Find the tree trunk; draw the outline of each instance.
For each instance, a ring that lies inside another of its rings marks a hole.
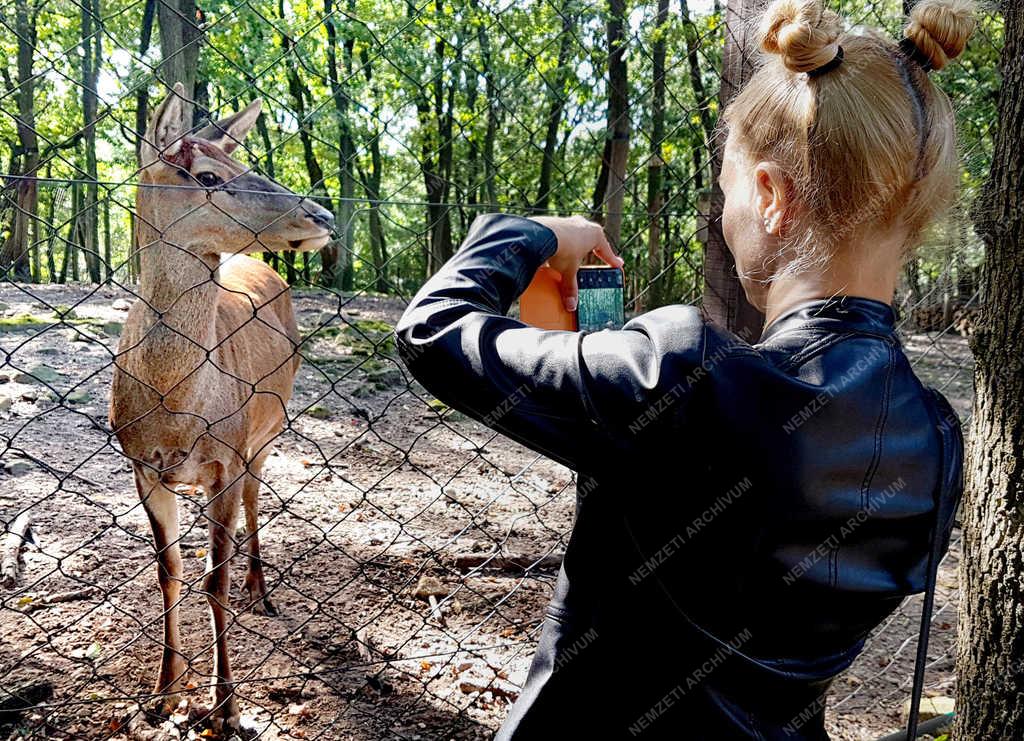
[[[273,164],[273,142],[270,138],[270,130],[265,123],[270,114],[266,109],[266,103],[264,103],[263,115],[256,118],[256,133],[263,145],[263,166],[259,169],[272,180],[279,179]],[[281,271],[281,254],[270,250],[264,250],[262,259],[276,271]],[[291,259],[286,258],[285,263],[287,267],[287,278],[290,285],[295,281],[295,253],[289,250],[285,252]],[[253,161],[253,167],[257,169],[260,163]]]
[[[713,319],[750,342],[756,341],[760,335],[764,319],[763,315],[748,302],[737,277],[734,262],[721,230],[721,219],[724,202],[724,196],[717,182],[725,140],[724,130],[716,138],[712,161],[711,196],[708,224],[708,238],[705,246],[703,306]],[[757,29],[751,25],[749,19],[758,17],[764,6],[766,0],[730,0],[726,9],[726,41],[723,53],[723,70],[719,98],[719,110],[723,110],[752,75],[753,69],[752,60],[756,45],[754,38]]]
[[[462,165],[460,169],[465,179],[465,187],[456,191],[456,201],[459,205],[460,232],[465,233],[468,227],[466,215],[467,208],[471,214],[477,213],[479,185],[480,143],[476,134],[477,108],[479,96],[479,74],[473,66],[465,64],[463,50],[466,44],[465,35],[472,32],[473,16],[468,16],[465,20],[458,39],[459,74],[465,91],[465,115],[470,118],[471,124],[462,131],[469,154],[460,158]],[[466,25],[471,26],[467,32]]]
[[[417,112],[422,135],[420,166],[424,180],[427,204],[427,233],[426,274],[431,275],[450,258],[454,251],[452,237],[450,210],[448,203],[452,163],[452,143],[454,91],[454,82],[445,87],[444,76],[447,42],[439,35],[434,46],[436,68],[431,87],[433,102],[428,100],[423,89],[416,93]],[[436,0],[435,10],[439,17],[444,13],[443,0]],[[432,130],[436,136],[431,137],[426,134]]]
[[[8,279],[28,281],[31,277],[29,258],[29,223],[36,218],[38,206],[38,191],[36,178],[39,165],[38,139],[35,128],[33,56],[37,38],[36,31],[36,15],[27,2],[21,1],[15,3],[16,26],[18,38],[17,64],[18,72],[18,89],[17,93],[18,115],[16,124],[20,148],[21,165],[15,174],[22,176],[15,182],[16,193],[15,208],[11,232],[0,251],[0,264]]]
[[[387,265],[388,258],[384,230],[380,212],[380,202],[383,164],[380,143],[381,132],[376,126],[381,119],[380,106],[382,91],[374,88],[371,92],[374,103],[372,117],[375,128],[370,131],[369,147],[371,159],[371,170],[361,178],[370,209],[368,218],[371,252],[375,274],[374,280],[375,290],[384,294],[389,289]],[[365,46],[360,54],[367,85],[372,87],[373,75],[368,53]]]
[[[203,32],[197,24],[197,8],[195,0],[159,0],[157,11],[160,28],[161,61],[156,69],[156,74],[169,90],[177,81],[184,85],[183,117],[186,121],[193,117],[193,106],[200,48]]]
[[[701,73],[698,53],[700,45],[699,31],[691,18],[687,0],[680,0],[680,10],[683,28],[690,83],[704,136],[704,149],[710,151],[713,144],[714,134],[714,126],[709,105],[709,97],[706,91]],[[695,156],[694,163],[698,166],[695,175],[695,188],[701,188],[702,172],[699,166],[701,158],[699,149],[694,148]]]
[[[340,188],[337,216],[337,224],[342,236],[336,247],[339,257],[339,266],[334,275],[335,287],[351,291],[353,283],[354,245],[354,194],[355,178],[354,171],[355,147],[350,116],[350,99],[344,83],[339,79],[337,54],[338,40],[333,17],[333,0],[324,0],[325,26],[328,41],[327,50],[328,75],[337,116],[338,134],[338,173]],[[343,44],[343,57],[345,80],[350,79],[352,75],[354,38],[350,33]],[[348,0],[348,9],[346,17],[353,17],[355,13],[354,1]]]
[[[104,281],[110,281],[114,272],[113,263],[112,235],[111,231],[110,212],[110,197],[104,199],[103,204],[104,250]]]
[[[601,202],[605,215],[604,222],[606,235],[614,248],[620,244],[624,204],[626,171],[628,162],[630,129],[627,63],[625,59],[625,25],[627,18],[627,0],[608,0],[607,16],[608,82],[608,108],[605,156],[602,161],[607,165],[607,176],[606,185]]]
[[[975,210],[975,229],[987,247],[981,282],[982,311],[972,342],[975,359],[975,398],[971,423],[964,509],[964,553],[961,559],[961,594],[958,657],[957,709],[955,739],[997,739],[1024,738],[1024,495],[1024,253],[1024,214],[1020,206],[1020,194],[1024,188],[1024,153],[1019,144],[1024,121],[1024,8],[1021,0],[1006,0],[1003,4],[1005,31],[1001,65],[1002,86],[998,104],[998,125],[989,177]]]
[[[288,88],[292,100],[293,112],[299,122],[299,136],[303,151],[304,160],[310,184],[310,196],[328,210],[333,210],[333,204],[327,193],[324,173],[314,149],[310,123],[307,119],[306,101],[313,96],[298,74],[296,54],[294,43],[282,30],[281,42],[286,58],[285,64]],[[344,270],[343,256],[336,245],[332,243],[320,250],[322,265],[322,284],[332,287],[338,285]],[[295,280],[294,253],[285,255],[289,284]],[[278,7],[279,17],[285,19],[285,9],[283,0],[279,0]]]
[[[149,91],[147,85],[140,85],[136,93],[135,127],[136,137],[135,147],[137,164],[139,164],[142,142],[147,127],[149,114],[148,109]],[[147,55],[151,40],[154,18],[156,11],[156,0],[146,0],[143,16],[137,55],[139,59],[144,59]]]
[[[141,150],[143,139],[147,128],[149,113],[149,90],[147,85],[140,85],[136,93],[135,124],[136,137],[135,142],[136,163],[141,166]],[[154,20],[156,13],[156,0],[147,0],[144,7],[137,58],[141,59],[145,58],[150,45]],[[138,248],[135,211],[131,210],[129,214],[132,250],[128,260],[129,282],[139,275],[141,255]]]
[[[83,120],[85,174],[87,181],[84,193],[84,207],[80,215],[84,237],[83,250],[89,279],[94,283],[101,283],[98,206],[98,174],[96,144],[96,120],[98,105],[97,85],[102,52],[101,43],[102,32],[99,0],[84,0],[81,4],[81,88]]]
[[[555,167],[555,156],[559,139],[558,134],[561,124],[567,99],[566,82],[569,75],[569,56],[571,51],[576,19],[574,7],[565,7],[561,9],[562,21],[557,67],[552,74],[553,80],[548,83],[550,101],[544,147],[538,186],[538,195],[534,205],[535,210],[543,211],[548,209],[551,192],[551,180]]]
[[[499,117],[501,106],[494,78],[494,69],[486,23],[476,23],[478,44],[480,49],[487,109],[486,124],[482,150],[482,163],[484,171],[481,198],[490,208],[497,208],[496,169],[494,150],[499,124]],[[474,11],[479,11],[478,0],[471,0],[470,4]]]
[[[647,299],[643,304],[648,309],[658,307],[663,299],[661,288],[664,268],[661,241],[661,218],[663,189],[664,185],[663,168],[664,163],[662,147],[665,134],[665,77],[666,41],[662,32],[668,17],[668,0],[659,0],[654,33],[655,37],[652,54],[654,85],[652,93],[650,149],[647,171],[648,264],[647,277]]]

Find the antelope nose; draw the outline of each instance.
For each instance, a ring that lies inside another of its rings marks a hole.
[[[308,203],[303,205],[306,213],[306,217],[319,226],[329,231],[333,231],[335,222],[334,214],[328,210],[316,204]]]

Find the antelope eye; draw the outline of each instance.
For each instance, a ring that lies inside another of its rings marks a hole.
[[[222,178],[211,172],[201,172],[195,176],[196,180],[204,187],[209,188],[213,188],[223,183]]]

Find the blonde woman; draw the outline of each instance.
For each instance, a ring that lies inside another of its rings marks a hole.
[[[499,734],[500,739],[597,738],[824,739],[824,698],[832,679],[853,663],[867,635],[909,594],[922,591],[948,541],[960,488],[962,447],[958,423],[946,400],[915,378],[897,338],[891,304],[903,259],[954,197],[958,168],[952,109],[929,76],[962,51],[976,21],[966,0],[924,0],[914,7],[900,43],[876,31],[842,32],[840,19],[815,0],[778,0],[766,10],[759,30],[764,64],[723,115],[728,134],[720,182],[726,197],[722,226],[747,296],[767,316],[763,333],[754,345],[708,322],[696,307],[670,306],[638,317],[619,330],[584,333],[541,331],[504,316],[544,262],[562,273],[567,307],[575,306],[575,271],[591,251],[619,266],[599,227],[579,219],[478,217],[461,250],[415,296],[396,331],[411,373],[443,401],[589,477],[594,485],[580,491],[576,522],[524,690]]]

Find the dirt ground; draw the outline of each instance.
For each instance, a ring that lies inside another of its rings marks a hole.
[[[295,292],[305,360],[289,410],[292,421],[266,465],[261,499],[262,547],[278,618],[247,612],[239,587],[242,563],[233,568],[235,621],[229,636],[244,722],[262,738],[400,739],[480,739],[492,736],[526,675],[539,622],[571,526],[574,490],[569,472],[447,409],[410,381],[396,358],[390,331],[403,306],[398,300],[370,297],[346,299],[324,292]],[[148,524],[139,505],[128,464],[108,431],[106,417],[113,353],[131,294],[118,288],[4,285],[0,290],[0,345],[7,363],[0,368],[0,519],[28,510],[39,548],[27,550],[18,587],[0,591],[0,685],[11,690],[40,691],[41,705],[15,719],[0,713],[0,738],[193,738],[185,717],[206,702],[211,665],[210,630],[201,584],[206,538],[196,499],[180,497],[187,590],[180,618],[194,686],[172,720],[163,723],[138,712],[139,699],[148,708],[161,645],[160,601]],[[908,696],[920,600],[911,600],[880,629],[854,667],[834,683],[828,721],[833,739],[870,740],[900,727],[900,707]],[[961,337],[908,336],[907,350],[923,378],[943,389],[962,415],[970,409],[970,353]],[[952,695],[959,531],[940,575],[926,693]],[[437,588],[436,608],[416,594],[425,577]],[[519,559],[477,567],[494,552]]]

